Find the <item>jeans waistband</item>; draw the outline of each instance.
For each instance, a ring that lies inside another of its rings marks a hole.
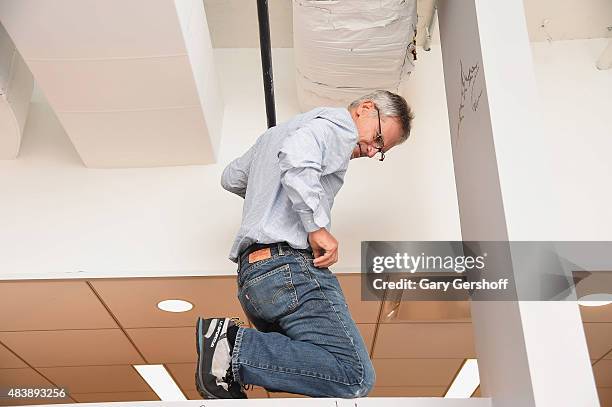
[[[293,248],[286,242],[279,242],[277,243],[273,243],[267,244],[257,243],[253,244],[247,248],[240,254],[239,259],[239,266],[241,267],[244,262],[248,262],[248,255],[260,249],[269,248],[272,256],[278,255],[282,255],[289,252],[295,251],[302,252],[311,252],[311,249],[297,249]]]

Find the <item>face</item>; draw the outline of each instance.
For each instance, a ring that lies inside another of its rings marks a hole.
[[[379,152],[386,153],[392,148],[400,143],[402,131],[400,122],[396,118],[380,116],[378,110],[373,102],[369,101],[365,101],[352,111],[352,115],[358,131],[358,141],[351,155],[351,159],[365,157],[372,158],[376,156]]]

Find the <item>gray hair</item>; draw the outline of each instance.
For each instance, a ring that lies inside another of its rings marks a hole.
[[[382,116],[395,117],[399,120],[403,130],[401,138],[401,142],[403,142],[409,137],[412,126],[412,121],[414,118],[414,113],[403,97],[385,90],[377,90],[355,100],[349,105],[349,109],[357,108],[362,102],[371,101],[375,104]]]

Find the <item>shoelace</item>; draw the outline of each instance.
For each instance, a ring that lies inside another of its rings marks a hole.
[[[242,321],[237,317],[231,317],[230,320],[232,322],[237,326],[243,326],[245,323],[246,322]]]

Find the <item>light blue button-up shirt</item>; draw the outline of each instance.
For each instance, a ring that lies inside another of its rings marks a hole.
[[[357,142],[357,130],[349,111],[345,108],[318,108],[296,116],[290,120],[267,130],[244,155],[232,161],[223,171],[221,182],[223,188],[244,198],[242,222],[228,258],[236,262],[240,253],[254,243],[268,243],[285,242],[297,249],[308,249],[308,233],[324,227],[329,230],[331,223],[331,209],[335,197],[342,185],[352,152]]]

